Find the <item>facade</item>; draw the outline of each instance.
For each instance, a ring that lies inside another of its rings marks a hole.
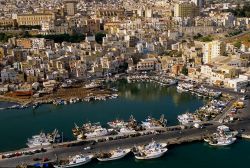
[[[200,8],[203,8],[204,6],[204,2],[205,4],[204,0],[191,0],[191,2],[192,2],[197,6]]]
[[[15,19],[7,18],[1,18],[0,16],[0,27],[11,27],[16,25],[16,20]]]
[[[55,18],[54,14],[50,13],[34,13],[32,14],[18,14],[17,17],[17,22],[19,26],[22,25],[42,25],[42,22],[48,22],[54,20]]]
[[[13,69],[15,68],[6,68],[2,70],[1,73],[1,80],[3,83],[6,82],[12,82],[10,83],[14,82],[17,82],[17,72]]]
[[[176,3],[174,7],[174,16],[177,17],[186,18],[184,17],[189,17],[193,18],[199,15],[199,7],[195,5],[195,4],[191,2],[192,3],[188,2],[179,2],[181,3]]]
[[[234,78],[236,79],[231,79],[227,82],[227,86],[230,88],[234,89],[236,91],[240,91],[241,89],[245,89],[246,87],[249,83],[249,81],[245,79],[239,78]]]
[[[204,64],[208,64],[212,62],[212,59],[220,56],[224,54],[225,52],[225,44],[223,42],[219,41],[216,40],[216,41],[209,42],[205,43],[204,47],[203,48],[204,51],[203,56],[203,62]]]
[[[64,2],[66,8],[66,12],[68,16],[74,16],[77,12],[77,7],[76,9],[77,1],[73,0],[67,0],[65,1]]]
[[[145,58],[147,59],[142,59],[137,63],[136,68],[137,71],[160,71],[161,69],[161,65],[156,58]]]

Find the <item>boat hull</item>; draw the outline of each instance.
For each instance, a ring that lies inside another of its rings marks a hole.
[[[130,149],[126,149],[124,153],[120,155],[108,158],[97,158],[98,161],[103,161],[101,162],[116,160],[121,159],[127,155],[130,151]]]
[[[164,151],[162,151],[162,152],[158,154],[145,156],[141,156],[135,155],[135,158],[139,160],[147,160],[154,159],[158,158],[162,156],[166,153],[168,149],[164,149]]]
[[[92,158],[89,159],[83,162],[73,164],[67,165],[54,165],[54,168],[68,168],[80,166],[90,162],[92,159]]]

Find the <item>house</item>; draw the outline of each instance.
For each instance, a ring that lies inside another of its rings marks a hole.
[[[228,80],[226,86],[235,90],[236,91],[240,91],[241,89],[245,89],[248,84],[249,84],[249,80],[248,80],[241,78],[236,78]]]
[[[2,70],[1,73],[1,81],[4,82],[12,82],[10,83],[18,82],[17,77],[18,73],[13,69],[15,68],[6,68]]]

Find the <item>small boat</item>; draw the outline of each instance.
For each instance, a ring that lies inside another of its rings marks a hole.
[[[100,161],[108,161],[120,159],[126,156],[131,150],[129,149],[121,149],[119,148],[115,150],[110,152],[111,153],[104,153],[100,154],[100,156],[96,158]]]
[[[32,108],[35,109],[40,105],[38,103],[34,103],[36,104],[33,104]]]
[[[63,163],[56,165],[53,166],[56,168],[68,168],[80,166],[85,164],[91,161],[93,157],[93,155],[83,156],[85,155],[77,155],[73,157],[68,160],[68,163]]]

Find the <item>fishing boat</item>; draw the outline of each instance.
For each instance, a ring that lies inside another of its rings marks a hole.
[[[165,127],[167,123],[167,121],[164,117],[164,115],[161,115],[161,118],[158,120],[155,119],[149,116],[146,120],[147,121],[143,121],[141,125],[143,125],[141,126],[147,129],[152,129]]]
[[[86,155],[88,156],[80,155],[76,155],[65,162],[61,162],[61,163],[53,166],[56,168],[68,168],[80,166],[85,164],[91,161],[93,157],[93,155]]]
[[[236,138],[232,137],[220,137],[216,139],[209,142],[209,145],[216,146],[227,146],[233,144],[236,140]]]
[[[46,146],[51,145],[51,144],[60,142],[62,137],[61,136],[58,132],[58,131],[56,128],[52,133],[44,134],[46,133],[42,132],[40,134],[32,136],[32,138],[27,140],[28,142],[25,144],[30,148],[41,146]]]
[[[101,128],[103,127],[99,128],[98,128],[91,132],[86,133],[83,135],[87,138],[86,139],[98,137],[105,136],[109,134],[108,130],[105,128]]]
[[[131,134],[137,132],[132,128],[126,127],[122,127],[119,132],[119,134]]]
[[[165,143],[157,143],[154,141],[153,141],[147,145],[143,146],[135,147],[134,152],[133,150],[136,159],[141,160],[145,160],[158,158],[164,155],[168,150],[166,147],[168,145]]]
[[[189,113],[185,113],[185,114],[180,115],[179,114],[177,118],[180,123],[184,125],[191,123],[196,123],[201,122],[201,121],[195,118],[194,114]]]
[[[100,161],[110,161],[120,159],[126,156],[131,150],[129,149],[123,149],[117,148],[117,149],[108,153],[102,153],[96,158]]]
[[[112,128],[121,128],[127,125],[129,123],[127,123],[122,120],[117,120],[119,119],[106,123]]]

